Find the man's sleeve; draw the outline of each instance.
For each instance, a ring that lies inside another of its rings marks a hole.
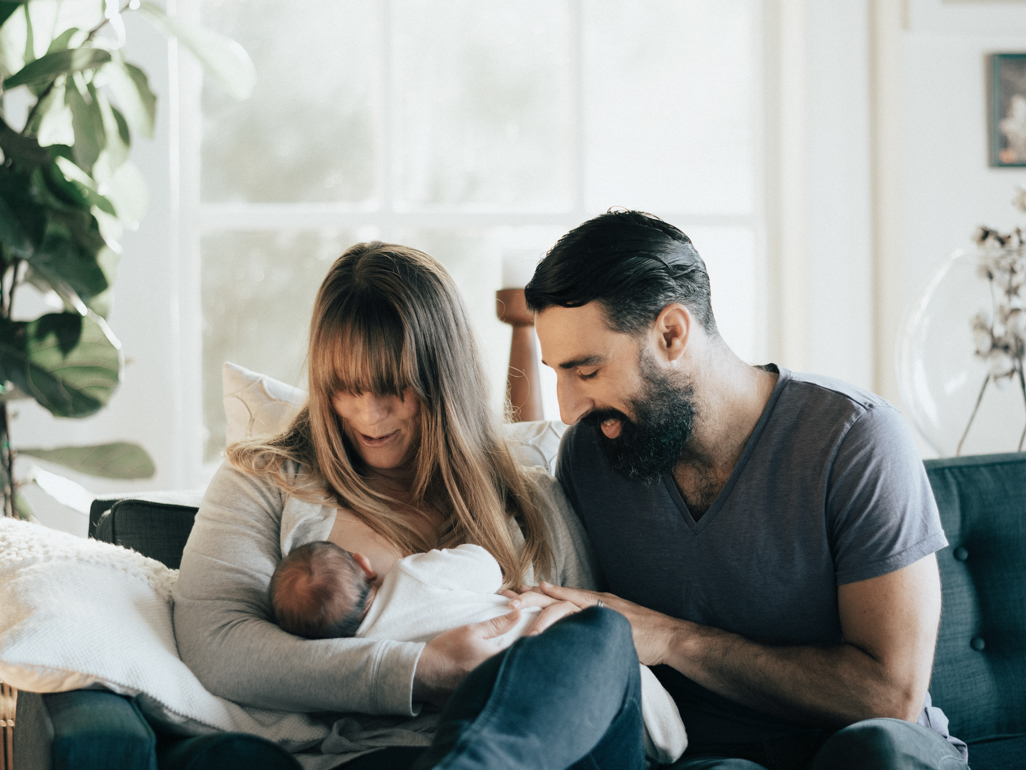
[[[947,545],[930,484],[911,433],[899,412],[889,405],[872,405],[854,421],[841,442],[830,469],[830,482],[826,504],[831,545],[838,585],[869,579],[901,569]]]

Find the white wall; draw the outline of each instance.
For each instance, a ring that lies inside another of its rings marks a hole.
[[[1026,4],[1019,2],[957,2],[937,0],[907,0],[899,13],[885,12],[884,42],[876,52],[877,71],[888,80],[877,90],[880,130],[877,138],[883,154],[877,167],[881,197],[886,198],[886,208],[877,208],[881,236],[877,262],[880,285],[878,301],[879,323],[877,336],[878,390],[910,412],[897,391],[895,348],[904,317],[935,272],[954,250],[971,246],[971,234],[983,223],[1003,230],[1026,225],[1026,215],[1010,206],[1015,184],[1026,182],[1025,169],[988,167],[988,100],[987,54],[998,52],[1026,52]],[[981,444],[971,451],[997,451],[1003,448]],[[974,308],[953,309],[968,321]],[[971,356],[971,351],[953,351],[952,355]]]

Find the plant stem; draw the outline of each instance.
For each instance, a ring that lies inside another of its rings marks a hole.
[[[1018,376],[1020,387],[1024,400],[1024,405],[1026,405],[1026,378],[1024,378],[1022,363],[1022,359],[1019,359]],[[1017,451],[1021,452],[1023,448],[1024,440],[1026,440],[1026,425],[1025,425],[1018,444]]]
[[[986,388],[992,376],[988,373],[979,392],[975,405],[963,434],[957,446],[955,455],[960,456],[963,444],[979,408]]]
[[[15,505],[14,467],[14,455],[10,447],[8,405],[5,401],[0,403],[0,462],[3,466],[0,471],[3,475],[2,481],[3,493],[3,517],[16,517]]]

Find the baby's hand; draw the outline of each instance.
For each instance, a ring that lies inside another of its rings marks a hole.
[[[499,593],[510,600],[509,606],[513,609],[545,608],[559,601],[533,589],[533,587],[521,586],[521,594],[511,590],[504,590]]]
[[[524,635],[531,636],[538,634],[560,619],[583,609],[570,601],[559,600],[540,592],[535,586],[521,586],[521,593],[517,593],[510,590],[501,591],[501,595],[510,599],[510,607],[522,611],[531,608],[541,608],[534,622]]]

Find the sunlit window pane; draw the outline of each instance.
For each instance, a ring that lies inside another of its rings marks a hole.
[[[202,0],[203,23],[239,41],[250,54],[258,71],[258,83],[253,96],[244,102],[236,102],[215,83],[204,83],[201,197],[205,202],[364,201],[375,195],[375,165],[380,143],[375,135],[377,88],[382,53],[378,4],[372,0],[305,0],[289,3],[266,0]]]
[[[756,244],[755,233],[749,227],[733,227],[687,226],[687,222],[675,222],[690,237],[706,264],[710,278],[712,305],[721,336],[740,358],[754,364],[765,363],[756,359],[759,344],[756,335],[758,314]]]
[[[518,255],[536,249],[539,257],[561,234],[561,228],[491,228],[474,230],[410,230],[402,232],[399,237],[402,243],[424,251],[438,260],[452,276],[465,302],[489,383],[491,402],[496,411],[501,410],[505,393],[510,350],[511,327],[498,320],[496,313],[496,291],[502,287],[503,259],[512,250]]]
[[[396,43],[397,123],[400,193],[407,205],[440,204],[502,205],[517,208],[567,208],[571,202],[570,153],[569,31],[566,4],[549,0],[508,0],[499,3],[476,0],[401,0],[395,4]]]
[[[672,210],[698,214],[750,214],[753,210],[754,180],[754,141],[757,117],[754,56],[757,12],[755,0],[584,0],[584,72],[586,200],[589,206],[603,208],[619,205],[650,210]]]
[[[213,460],[225,445],[225,420],[222,398],[221,369],[224,362],[229,361],[297,386],[304,385],[309,322],[317,289],[335,259],[358,239],[352,232],[226,232],[204,236],[202,240],[203,378],[204,421],[208,432],[204,460]]]

